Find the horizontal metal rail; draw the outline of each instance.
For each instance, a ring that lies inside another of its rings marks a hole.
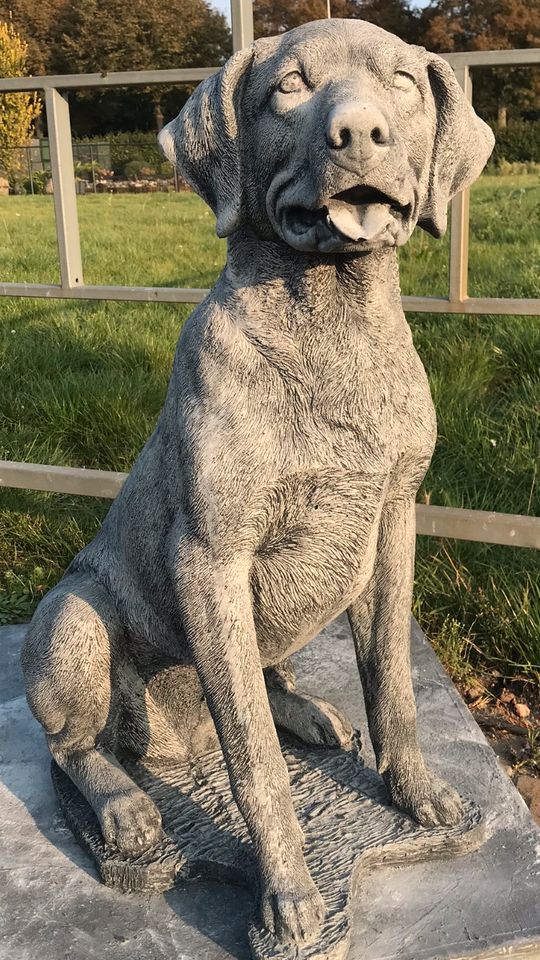
[[[200,303],[210,293],[208,288],[200,288],[157,287],[153,286],[141,287],[110,285],[79,285],[67,289],[58,284],[0,283],[0,296],[30,297],[51,299],[102,300],[176,303]],[[540,315],[540,300],[535,299],[501,298],[468,298],[458,303],[442,298],[403,296],[402,302],[405,311],[412,312],[511,315]]]
[[[52,89],[65,90],[93,87],[98,88],[120,86],[147,86],[159,84],[167,85],[172,84],[197,82],[207,78],[219,70],[219,66],[209,67],[184,68],[161,70],[129,71],[58,75],[0,78],[0,92],[19,92]],[[512,66],[537,64],[540,60],[540,48],[529,48],[491,51],[473,51],[440,54],[454,68],[465,67]]]
[[[417,534],[480,542],[540,549],[540,518],[474,510],[416,504]],[[0,487],[7,487],[110,499],[116,497],[127,477],[127,473],[5,461],[0,461]]]
[[[0,283],[0,295],[6,295],[18,297],[30,297],[54,299],[77,299],[152,302],[181,303],[199,303],[205,298],[209,291],[202,288],[150,287],[135,287],[111,285],[79,285],[75,287],[67,288],[54,284]]]
[[[402,299],[403,307],[406,312],[420,312],[458,314],[471,314],[518,315],[535,316],[540,315],[540,299],[512,298],[466,297],[462,300],[457,301],[443,298],[404,296]]]
[[[205,79],[220,69],[216,67],[185,68],[162,70],[133,71],[59,75],[0,78],[0,93],[13,92],[35,91],[52,89],[61,90],[123,86],[147,86],[159,84],[173,84],[198,82]]]
[[[540,48],[526,48],[524,49],[482,50],[451,53],[444,53],[440,55],[449,62],[452,67],[456,67],[466,65],[470,67],[489,67],[493,66],[502,67],[538,64],[540,57]]]

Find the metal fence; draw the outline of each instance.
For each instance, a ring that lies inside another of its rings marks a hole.
[[[71,89],[180,83],[201,81],[214,73],[219,67],[0,79],[0,93],[41,90],[44,94],[49,140],[61,284],[13,283],[0,281],[0,296],[11,296],[124,301],[199,303],[207,294],[208,290],[190,288],[89,285],[84,283],[78,223],[69,106],[63,92]],[[403,308],[408,311],[450,313],[540,315],[540,299],[468,297],[469,191],[465,191],[452,201],[448,298],[403,296]],[[492,543],[540,548],[540,518],[424,505],[417,506],[417,533]],[[115,497],[125,478],[125,474],[35,464],[0,461],[0,486],[111,498]],[[471,67],[532,65],[540,63],[540,48],[520,50],[478,51],[443,55],[453,68],[458,81],[468,98],[472,99]],[[249,45],[253,39],[253,13],[251,0],[231,0],[233,51]]]

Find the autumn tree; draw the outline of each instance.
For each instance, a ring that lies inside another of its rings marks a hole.
[[[417,10],[404,0],[356,0],[356,16],[373,23],[386,30],[395,34],[407,42],[415,43],[418,39],[418,26],[419,18]]]
[[[232,51],[231,34],[225,18],[202,0],[106,0],[17,0],[0,0],[0,14],[4,7],[13,8],[13,20],[29,45],[32,73],[69,73],[157,69],[220,65]],[[109,129],[160,128],[163,121],[163,102],[169,100],[169,113],[177,111],[191,90],[185,85],[173,88],[117,89],[70,93],[73,127],[81,132],[104,132]]]
[[[39,74],[46,74],[51,72],[51,54],[57,38],[57,25],[60,12],[66,4],[66,0],[18,0],[0,0],[0,20],[11,21],[19,34],[27,44],[27,64],[28,72],[34,75]]]
[[[0,165],[6,172],[11,183],[18,182],[24,168],[21,152],[15,148],[27,145],[33,133],[34,124],[40,113],[41,105],[36,94],[16,93],[0,93]],[[0,22],[0,77],[17,77],[27,74],[27,45],[18,34],[12,22]]]
[[[57,38],[53,56],[55,68],[60,71],[79,72],[161,69],[221,64],[231,50],[230,33],[224,17],[212,9],[202,0],[124,0],[71,0],[63,9],[57,23]],[[146,91],[153,103],[155,127],[159,130],[163,123],[162,103],[163,89],[153,87]]]
[[[328,9],[327,0],[254,0],[253,6],[254,16],[254,32],[256,37],[273,36],[284,32],[307,22],[326,18]],[[354,17],[356,12],[356,5],[353,0],[331,0],[332,15],[336,17]]]
[[[473,50],[491,50],[532,47],[540,46],[540,0],[436,0],[421,14],[422,41],[431,50],[445,52]],[[475,102],[482,114],[495,120],[500,127],[506,127],[509,111],[518,116],[526,109],[538,109],[540,97],[540,72],[537,67],[514,68],[488,68],[476,71],[474,87]]]
[[[405,40],[414,39],[416,15],[405,0],[330,0],[330,10],[333,18],[342,18],[363,19],[374,23],[400,36]],[[254,28],[256,37],[275,35],[312,20],[323,19],[328,15],[328,0],[254,0]]]

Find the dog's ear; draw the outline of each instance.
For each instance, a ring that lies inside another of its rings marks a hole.
[[[428,61],[428,71],[436,109],[436,128],[427,193],[418,218],[418,225],[437,238],[442,237],[446,231],[448,202],[456,194],[472,183],[480,174],[493,150],[494,136],[489,126],[479,118],[459,85],[451,68],[445,60],[433,54]]]
[[[159,143],[165,155],[200,196],[209,204],[217,218],[216,231],[218,236],[226,237],[236,230],[240,223],[242,208],[242,197],[240,159],[240,133],[237,114],[243,83],[254,56],[254,47],[240,51],[231,57],[219,72],[200,83],[176,119],[165,126],[159,135]]]

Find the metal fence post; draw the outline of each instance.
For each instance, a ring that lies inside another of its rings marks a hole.
[[[48,88],[45,92],[46,109],[54,198],[61,282],[62,287],[70,289],[82,285],[83,281],[79,231],[69,110],[67,101],[56,88]]]
[[[455,197],[452,202],[451,211],[450,258],[449,267],[449,298],[451,302],[461,303],[468,299],[468,266],[469,244],[469,222],[470,190],[467,188]],[[472,81],[468,64],[458,64],[454,69],[457,81],[463,90],[468,100],[472,102]]]
[[[90,156],[91,172],[93,188],[93,193],[96,194],[96,182],[94,164],[94,160],[93,147],[90,142]]]
[[[248,46],[252,43],[254,38],[253,17],[253,7],[252,0],[230,0],[231,4],[231,13],[233,48],[233,53]]]
[[[29,177],[29,183],[31,191],[32,197],[34,194],[33,174],[31,157],[30,155],[31,147],[27,147],[23,149],[25,149],[26,155],[27,165]]]

